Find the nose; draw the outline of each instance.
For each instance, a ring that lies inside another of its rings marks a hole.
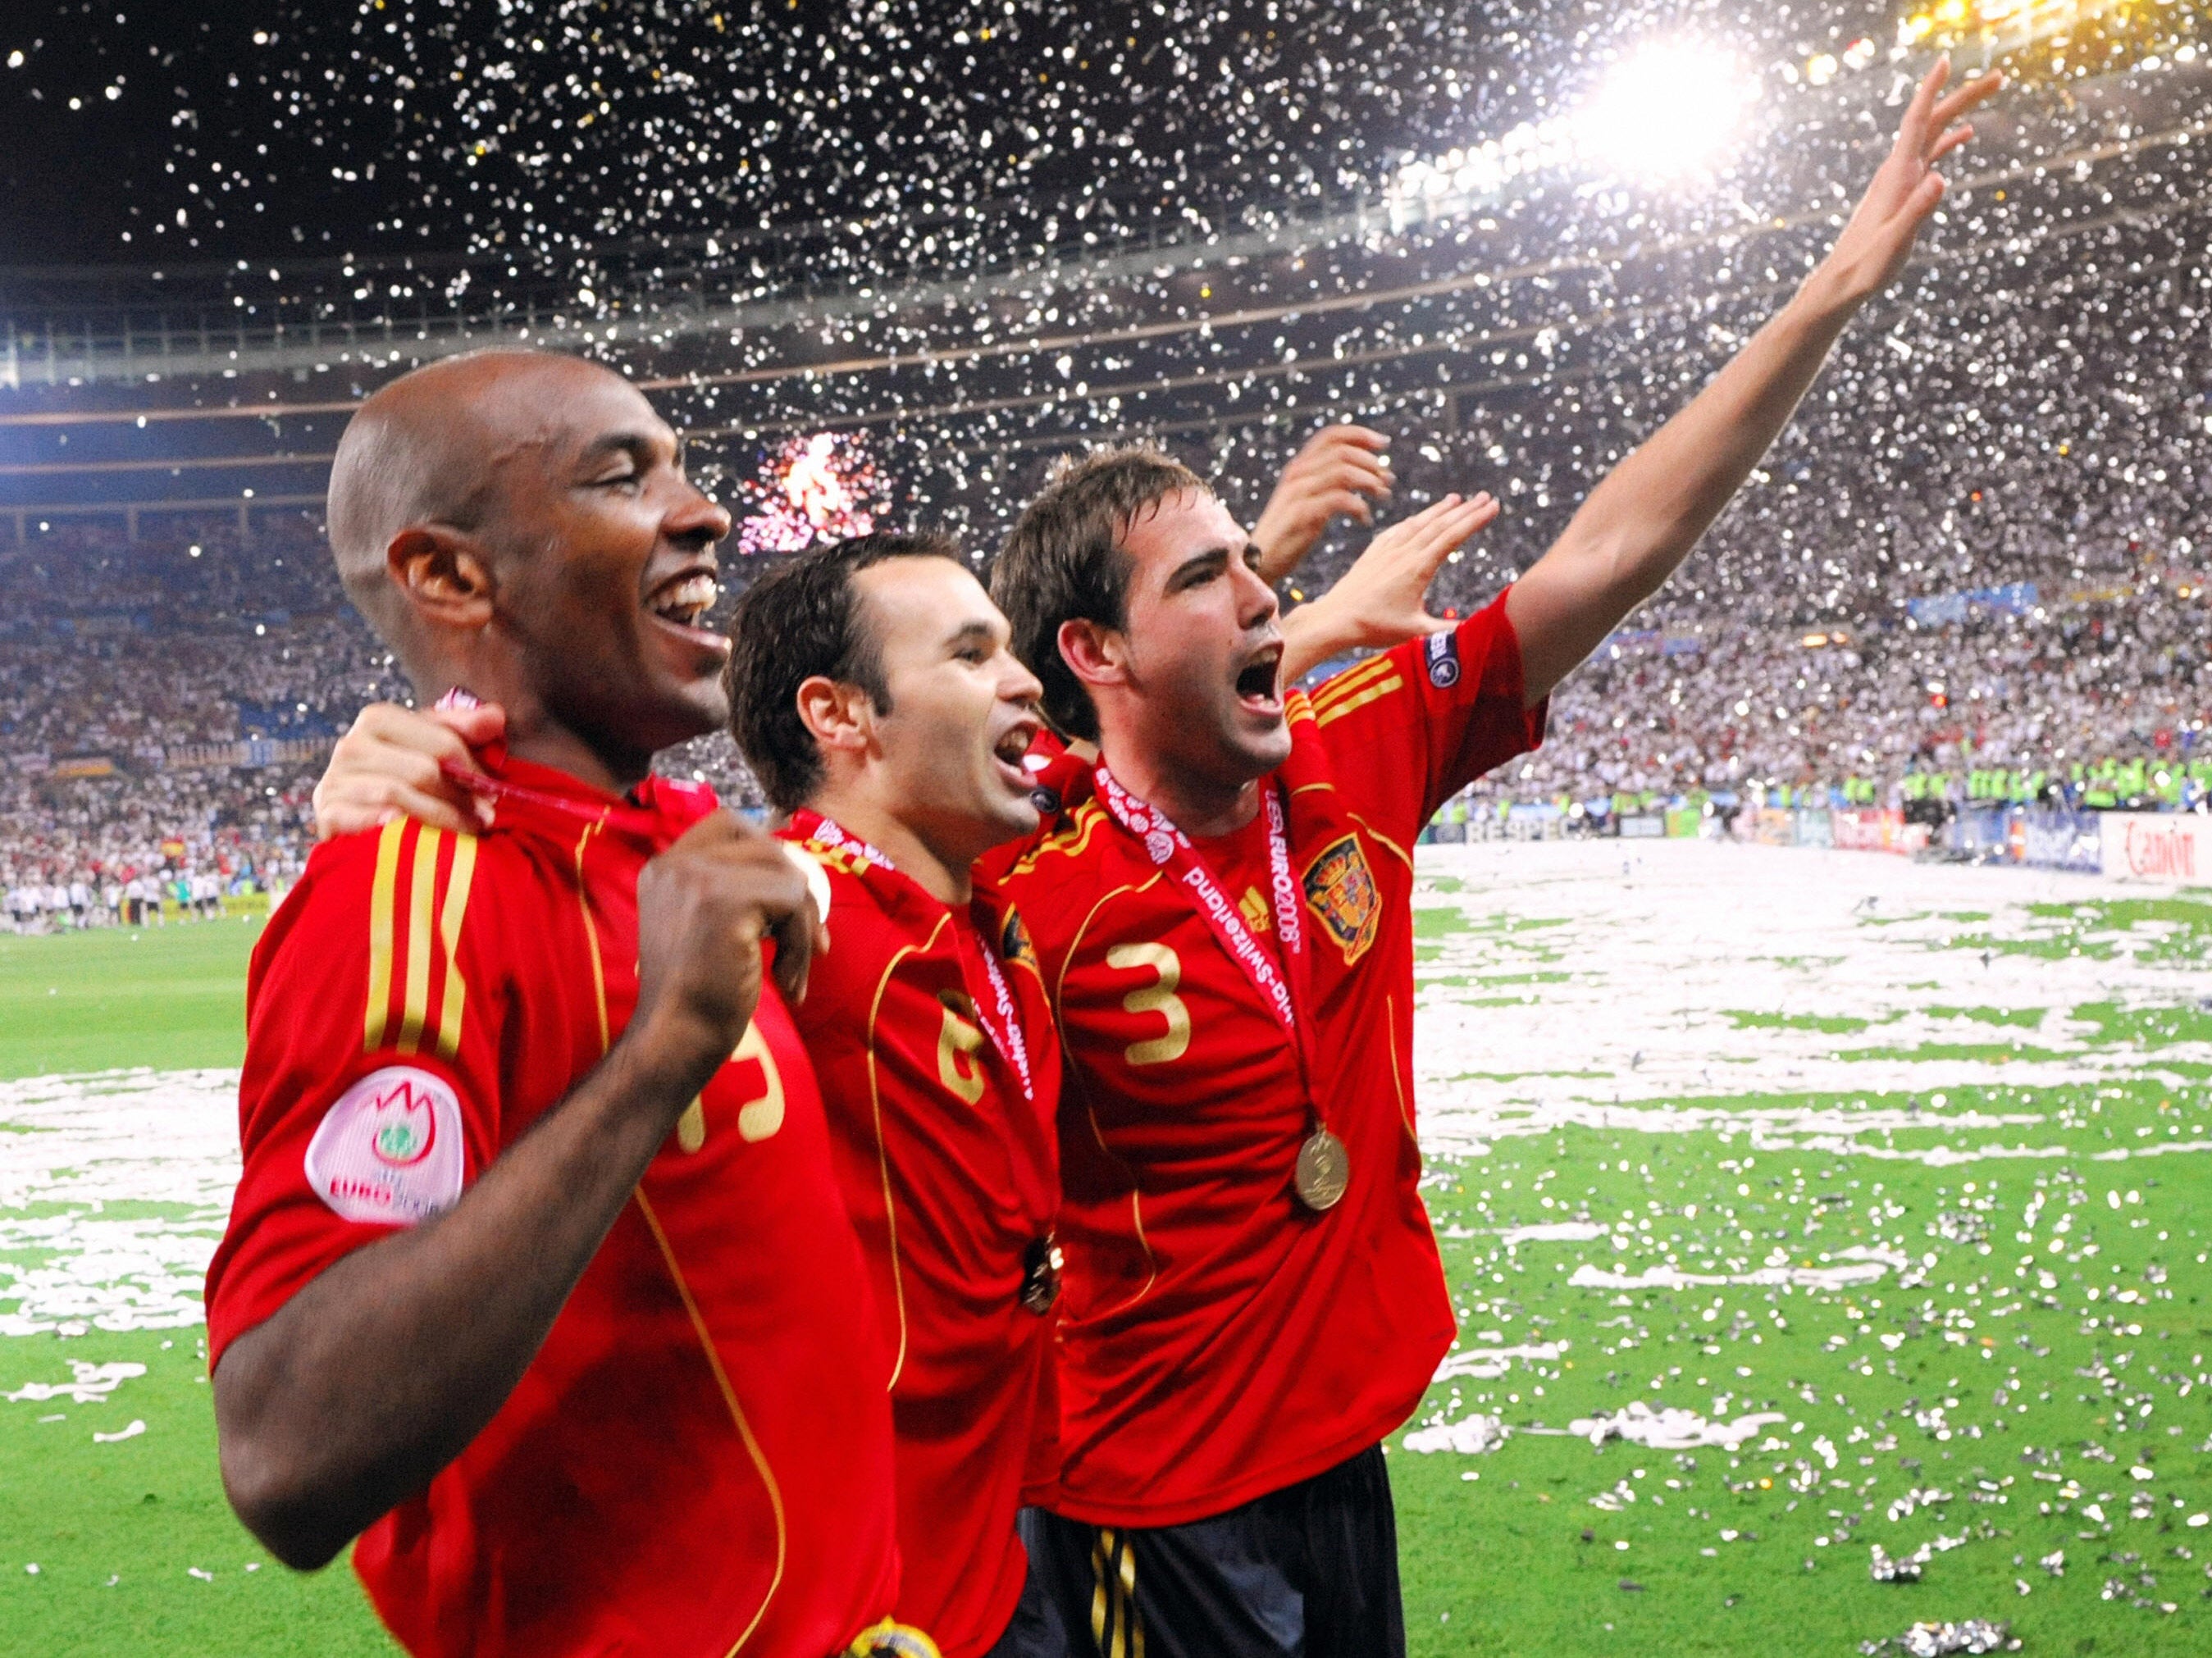
[[[1247,563],[1239,559],[1232,562],[1232,580],[1237,584],[1236,591],[1239,624],[1248,631],[1265,626],[1277,616],[1280,604],[1272,587]]]
[[[1040,681],[1010,650],[1001,651],[1002,659],[1009,670],[1002,679],[999,694],[1001,699],[1031,706],[1041,701],[1043,689]]]
[[[672,540],[694,540],[708,545],[727,537],[733,524],[728,510],[685,479],[682,495],[664,519],[664,532]]]

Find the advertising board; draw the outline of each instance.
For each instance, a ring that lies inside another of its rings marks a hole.
[[[2030,866],[2094,874],[2103,871],[2103,849],[2099,813],[2033,808],[2023,814],[2019,860]]]
[[[2102,872],[2108,878],[2174,883],[2196,885],[2212,884],[2212,817],[2194,813],[2137,813],[2108,812],[2101,815],[2100,825]]]

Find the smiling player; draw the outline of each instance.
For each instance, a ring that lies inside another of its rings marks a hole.
[[[1018,917],[971,886],[969,866],[984,850],[1036,828],[1024,756],[1038,728],[1036,681],[1006,648],[1007,625],[947,540],[880,533],[812,551],[765,577],[744,594],[732,621],[732,727],[765,793],[826,874],[830,949],[817,961],[798,1027],[823,1081],[841,1187],[860,1235],[892,1366],[890,1390],[903,1576],[897,1616],[931,1636],[946,1658],[1048,1658],[1066,1649],[1042,1594],[1031,1591],[1016,1519],[1033,1450],[1048,1455],[1056,1414],[1049,1388],[1059,1196],[1053,1120],[1059,1082],[1058,1048]]]
[[[349,592],[428,697],[466,686],[503,705],[507,742],[483,759],[496,820],[476,834],[399,820],[320,846],[253,956],[240,1106],[245,1171],[207,1284],[210,1355],[225,1487],[245,1523],[289,1564],[319,1567],[359,1533],[354,1564],[387,1625],[415,1655],[751,1654],[824,1658],[890,1612],[896,1577],[885,1362],[858,1250],[838,1193],[813,1072],[762,960],[767,938],[785,989],[800,988],[814,930],[804,880],[777,845],[716,810],[712,794],[650,777],[653,752],[721,723],[726,640],[701,628],[728,517],[684,477],[674,434],[620,376],[570,358],[502,352],[453,360],[404,377],[371,398],[345,432],[332,473],[331,537]]]

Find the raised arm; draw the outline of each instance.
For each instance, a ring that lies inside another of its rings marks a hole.
[[[571,1291],[681,1114],[741,1039],[759,996],[762,939],[776,938],[778,980],[798,991],[814,938],[805,880],[775,842],[726,814],[715,814],[647,867],[639,883],[640,993],[635,1017],[604,1060],[442,1215],[360,1249],[331,1266],[224,1351],[212,1381],[224,1487],[241,1520],[282,1561],[303,1570],[322,1566],[367,1526],[428,1484],[489,1421],[521,1378]]]
[[[1593,492],[1554,545],[1510,591],[1506,610],[1521,642],[1527,701],[1533,708],[1679,567],[1789,421],[1839,335],[1863,304],[1897,276],[1945,191],[1936,165],[1972,136],[1958,120],[1998,89],[2002,77],[1988,75],[1944,94],[1951,68],[1947,57],[1926,76],[1905,112],[1894,147],[1828,256],[1783,309],[1689,405],[1617,467]]]

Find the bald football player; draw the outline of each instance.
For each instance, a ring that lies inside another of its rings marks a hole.
[[[358,1536],[354,1565],[392,1633],[415,1655],[752,1652],[809,1658],[843,1650],[890,1613],[896,1585],[886,1352],[833,1173],[819,1095],[785,1002],[802,990],[817,925],[805,881],[778,845],[719,809],[711,793],[652,777],[653,754],[724,723],[726,640],[696,623],[713,599],[727,515],[686,478],[675,434],[621,376],[573,358],[505,351],[452,360],[405,376],[369,398],[341,440],[331,487],[331,541],[349,596],[398,656],[421,696],[494,699],[505,713],[504,742],[481,760],[482,811],[446,829],[399,820],[320,845],[253,956],[240,1105],[244,1173],[205,1297],[223,1479],[240,1517],[287,1564],[316,1568]]]

